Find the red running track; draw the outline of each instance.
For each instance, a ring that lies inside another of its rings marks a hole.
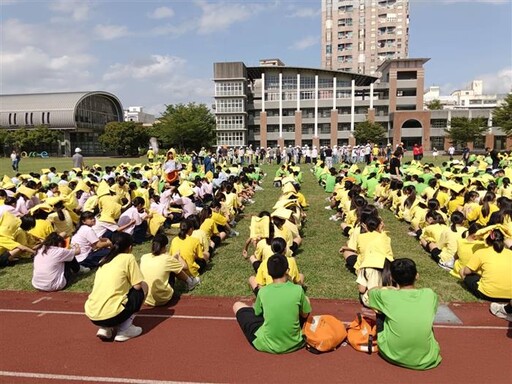
[[[198,297],[183,296],[180,300],[167,308],[144,308],[134,322],[145,330],[142,336],[124,343],[104,343],[95,337],[96,329],[83,313],[83,304],[87,295],[66,292],[50,293],[2,291],[0,295],[0,343],[2,350],[0,361],[0,383],[70,383],[85,382],[126,383],[175,382],[198,383],[394,383],[512,383],[512,325],[489,314],[487,304],[451,304],[450,309],[463,321],[462,325],[436,324],[435,335],[440,344],[443,361],[437,369],[421,372],[397,367],[389,364],[376,355],[368,355],[355,351],[349,346],[343,346],[331,353],[314,355],[304,350],[285,355],[273,355],[257,352],[250,346],[239,329],[231,310],[234,298]],[[312,304],[315,314],[330,313],[348,323],[362,307],[353,301],[313,300]]]

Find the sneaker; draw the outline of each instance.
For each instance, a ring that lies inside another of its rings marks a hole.
[[[327,210],[331,210],[332,209],[330,205],[328,206],[323,207]]]
[[[114,340],[118,342],[123,342],[135,337],[139,336],[142,332],[142,328],[140,327],[134,326],[133,323],[130,327],[123,331],[119,331],[116,335]]]
[[[89,273],[91,269],[87,267],[85,267],[81,265],[80,264],[80,268],[78,272],[79,273],[84,274]]]
[[[490,304],[490,312],[495,316],[499,318],[504,319],[510,322],[512,322],[512,314],[506,313],[505,308],[506,304],[494,302]]]
[[[239,232],[232,230],[229,236],[230,237],[235,237],[239,236]]]
[[[445,270],[450,271],[453,269],[454,262],[455,261],[451,260],[446,262],[441,262],[441,260],[438,264],[438,266]]]
[[[109,327],[100,327],[97,332],[96,336],[99,338],[103,341],[107,341],[112,339],[113,333],[113,328]]]
[[[200,278],[198,277],[191,277],[191,279],[187,280],[187,287],[188,291],[192,291],[199,283],[200,285]]]
[[[409,231],[408,234],[409,236],[416,237],[417,235],[418,234],[414,231]]]

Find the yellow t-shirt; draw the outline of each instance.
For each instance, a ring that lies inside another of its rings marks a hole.
[[[57,213],[52,213],[48,216],[48,220],[53,224],[55,232],[60,233],[64,232],[68,236],[72,236],[75,229],[75,226],[71,217],[68,211],[64,209],[63,212],[64,216],[64,220],[60,220]]]
[[[177,274],[181,272],[183,268],[182,264],[173,255],[166,253],[156,256],[151,253],[142,255],[140,262],[140,268],[145,280],[149,287],[149,291],[145,301],[146,304],[152,306],[157,306],[166,304],[171,298],[174,292],[173,288],[169,283],[169,276],[171,272]]]
[[[360,268],[383,268],[385,259],[392,261],[393,259],[393,254],[391,246],[391,238],[384,232],[373,231],[360,234],[357,239],[357,246],[356,251],[358,255],[356,263],[353,267],[357,270]]]
[[[489,206],[489,212],[487,216],[484,216],[482,212],[483,205],[481,208],[478,216],[477,223],[483,226],[486,226],[489,221],[492,214],[493,213],[499,211],[499,209],[496,204],[490,203]]]
[[[471,241],[464,238],[460,238],[457,242],[457,258],[455,261],[453,269],[450,274],[460,279],[460,272],[467,264],[475,252],[480,249],[488,247],[487,246],[484,241],[479,240],[475,240]],[[481,274],[480,270],[475,271],[474,273]]]
[[[255,248],[254,255],[256,259],[261,261],[266,259],[270,257],[273,253],[271,247],[272,246],[267,243],[267,239],[261,239],[257,244]]]
[[[446,262],[452,260],[457,252],[458,244],[458,240],[462,238],[462,234],[466,231],[466,227],[457,227],[455,232],[452,231],[451,227],[447,227],[449,228],[445,230],[441,233],[440,239],[438,245],[441,252],[439,256],[442,262]]]
[[[194,230],[191,236],[197,238],[200,242],[202,246],[203,250],[209,250],[210,244],[210,240],[208,237],[206,232],[201,229],[196,229],[198,230]]]
[[[205,221],[201,224],[200,229],[203,230],[207,235],[209,240],[213,235],[217,235],[219,233],[216,224],[211,217],[204,220]]]
[[[33,237],[43,240],[51,233],[55,231],[54,230],[52,223],[50,221],[39,219],[37,219],[35,225],[36,226],[28,231]]]
[[[108,263],[100,266],[96,272],[93,288],[85,304],[85,312],[89,319],[96,321],[110,319],[116,316],[124,310],[124,305],[127,301],[127,294],[134,285],[141,283],[144,279],[142,274],[133,254],[121,253]]]
[[[421,233],[420,239],[424,239],[425,241],[432,242],[439,244],[442,232],[449,228],[447,225],[443,224],[430,224],[432,225],[427,225],[423,230],[422,235]]]
[[[262,262],[258,269],[256,276],[256,281],[258,285],[263,286],[267,285],[272,283],[273,281],[272,277],[268,273],[268,268],[267,264],[268,258],[265,258]],[[297,284],[300,280],[299,271],[296,262],[295,258],[291,257],[287,257],[289,267],[288,274],[290,280]]]
[[[275,226],[274,227],[274,238],[279,237],[280,237],[284,239],[286,243],[288,248],[291,248],[293,244],[293,236],[290,230],[284,225],[283,225],[281,229],[280,229]]]
[[[467,267],[473,271],[481,270],[481,278],[478,284],[479,291],[490,297],[508,299],[512,298],[512,280],[511,276],[512,266],[512,250],[506,248],[500,253],[496,252],[491,246],[477,251],[476,251],[469,261]]]
[[[228,221],[226,217],[221,214],[217,212],[212,212],[212,216],[211,217],[213,221],[214,221],[216,225],[225,226],[228,224]]]
[[[184,259],[187,264],[190,275],[195,277],[199,276],[199,265],[194,261],[197,259],[203,259],[203,250],[202,246],[200,242],[196,237],[188,236],[184,239],[180,239],[177,235],[172,241],[169,253],[173,255],[179,252],[180,256]]]

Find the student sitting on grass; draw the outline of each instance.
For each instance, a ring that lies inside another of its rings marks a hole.
[[[43,242],[34,259],[32,284],[34,288],[43,291],[56,291],[64,289],[69,282],[72,275],[81,272],[89,272],[88,268],[81,267],[75,258],[76,254],[80,254],[80,248],[77,244],[71,249],[66,249],[66,242],[64,238],[55,232],[51,232]]]
[[[271,353],[288,353],[304,347],[304,340],[301,328],[301,324],[307,317],[311,311],[310,303],[301,286],[295,285],[287,279],[288,263],[286,256],[276,254],[269,258],[267,264],[269,275],[273,278],[273,283],[261,288],[253,308],[242,302],[237,302],[232,306],[237,320],[245,336],[254,348],[260,351]]]
[[[512,280],[511,276],[512,266],[512,251],[505,246],[505,233],[508,233],[502,225],[496,225],[483,228],[476,233],[476,237],[484,238],[487,247],[476,251],[470,259],[465,267],[461,269],[460,274],[467,289],[476,297],[483,300],[503,302],[512,299]]]
[[[203,249],[201,243],[197,238],[192,236],[194,229],[193,224],[187,218],[180,223],[180,230],[178,236],[174,237],[171,243],[170,252],[173,255],[179,253],[181,258],[185,261],[188,267],[186,273],[192,277],[198,277],[204,270],[209,260],[205,259]]]
[[[145,300],[148,291],[148,287],[144,280],[141,272],[132,251],[133,240],[129,234],[122,232],[115,232],[112,237],[112,247],[109,252],[99,263],[99,267],[96,273],[92,291],[85,304],[85,313],[92,322],[99,327],[96,335],[103,341],[110,340],[113,336],[114,329],[116,330],[115,341],[122,342],[138,336],[142,333],[142,328],[133,325],[133,319]]]
[[[433,324],[438,304],[438,296],[429,288],[415,289],[414,284],[418,276],[416,266],[413,260],[406,258],[393,260],[390,267],[392,279],[399,288],[374,288],[369,291],[369,306],[378,312],[377,319],[377,325],[379,352],[384,359],[394,364],[411,369],[422,370],[430,369],[439,365],[441,361],[439,345],[435,339],[433,331]]]
[[[142,256],[140,262],[140,269],[148,285],[149,291],[145,303],[151,306],[157,306],[164,305],[171,299],[174,292],[174,285],[176,276],[180,280],[186,282],[188,290],[192,290],[200,281],[198,277],[191,277],[185,273],[188,267],[186,262],[177,253],[173,255],[167,252],[168,239],[166,235],[162,234],[157,234],[153,239],[151,252]]]
[[[288,264],[287,279],[292,282],[304,286],[304,275],[300,273],[295,259],[292,255],[291,251],[287,248],[285,240],[279,237],[274,237],[271,241],[270,249],[273,254],[279,254],[283,255],[287,258]],[[270,257],[266,257],[264,256],[258,265],[256,272],[256,276],[251,276],[249,279],[249,283],[254,294],[257,295],[260,288],[272,283],[273,280],[268,271],[268,261]],[[254,268],[257,262],[253,262],[253,266]]]

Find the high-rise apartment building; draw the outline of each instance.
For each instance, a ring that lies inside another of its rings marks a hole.
[[[378,67],[387,59],[400,59],[408,57],[409,23],[409,0],[322,0],[322,68],[360,73],[374,76]]]

